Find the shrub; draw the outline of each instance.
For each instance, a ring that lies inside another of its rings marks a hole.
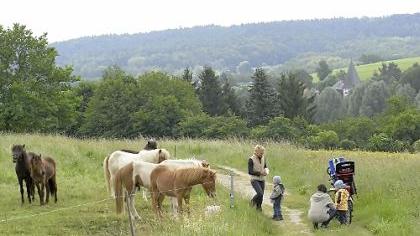
[[[369,138],[368,143],[368,150],[373,151],[394,152],[401,152],[407,149],[409,145],[407,144],[409,143],[398,140],[394,140],[386,134],[384,133],[379,133],[381,134],[376,134]]]
[[[327,149],[332,149],[337,147],[339,142],[339,139],[337,133],[333,131],[329,130],[330,131],[321,131],[317,136],[319,140],[319,142],[322,148]]]
[[[266,129],[265,136],[276,140],[287,140],[292,141],[296,139],[298,133],[298,129],[294,127],[291,120],[282,116],[278,117],[276,117],[270,121]]]
[[[413,143],[413,150],[415,153],[419,153],[420,151],[420,139],[416,141]]]
[[[345,139],[341,141],[340,144],[340,148],[344,149],[345,150],[352,150],[356,148],[356,143],[354,141],[346,139]]]

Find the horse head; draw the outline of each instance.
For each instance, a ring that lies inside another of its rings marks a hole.
[[[13,145],[12,150],[12,157],[13,163],[15,163],[19,160],[20,160],[24,157],[24,153],[26,153],[25,146],[25,144],[21,145]]]
[[[168,151],[164,149],[159,149],[158,154],[158,163],[160,163],[166,160],[170,159],[170,155]]]
[[[216,186],[215,182],[216,178],[216,173],[214,170],[206,169],[208,168],[203,168],[204,174],[203,181],[202,185],[208,196],[213,198],[214,197],[216,196]]]
[[[157,149],[157,144],[156,140],[152,138],[153,139],[149,139],[144,149],[145,150],[152,150]]]
[[[202,160],[201,162],[201,166],[204,168],[210,168],[210,164],[206,161],[208,160]]]

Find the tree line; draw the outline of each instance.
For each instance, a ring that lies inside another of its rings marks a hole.
[[[417,64],[402,74],[394,65],[384,65],[370,82],[362,84],[354,89],[350,95],[344,98],[329,86],[322,87],[325,81],[337,79],[329,75],[315,86],[303,71],[284,73],[276,77],[266,73],[264,69],[258,68],[252,73],[245,97],[240,95],[237,88],[232,87],[229,74],[218,74],[209,66],[205,66],[194,81],[191,68],[186,68],[181,77],[157,71],[153,71],[134,76],[117,66],[108,67],[104,71],[101,80],[93,82],[85,81],[72,75],[72,67],[57,67],[55,60],[58,51],[48,46],[46,35],[35,37],[25,26],[15,25],[8,29],[0,28],[0,130],[7,132],[29,132],[58,133],[78,137],[130,138],[146,136],[175,138],[184,137],[213,139],[235,137],[258,139],[282,140],[313,149],[324,148],[362,149],[378,151],[414,151],[419,145],[420,132],[419,89],[420,69]]]

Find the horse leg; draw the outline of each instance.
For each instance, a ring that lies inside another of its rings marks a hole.
[[[40,193],[41,205],[44,205],[45,204],[44,200],[45,200],[44,198],[45,194],[44,190],[45,192],[45,186],[44,182],[41,182],[40,187],[40,191],[41,189]]]
[[[40,201],[40,205],[42,205],[42,201],[43,201],[41,190],[40,185],[41,184],[37,183],[35,184],[37,189]]]
[[[109,182],[110,186],[110,189],[111,197],[114,197],[115,199],[115,191],[114,187],[115,189],[114,184],[114,177],[112,173],[110,176],[110,181],[109,179],[110,183]]]
[[[35,184],[33,179],[32,178],[28,178],[30,179],[30,184],[32,199],[33,203],[35,200]]]
[[[189,217],[190,214],[190,205],[189,207],[190,195],[191,189],[190,189],[186,191],[184,196],[184,200],[186,204],[186,207],[187,211]]]
[[[170,197],[172,207],[173,213],[176,217],[178,214],[178,205],[176,197]]]
[[[147,203],[148,199],[147,196],[147,192],[146,188],[143,188],[142,192],[143,196],[143,198]]]
[[[27,191],[27,195],[29,203],[33,202],[31,200],[31,182],[30,177],[28,178],[29,177],[25,178],[25,182]]]
[[[182,195],[178,195],[177,198],[178,206],[178,210],[179,214],[181,214],[182,217],[183,210],[182,203],[183,199]]]
[[[159,193],[155,191],[157,191],[158,190],[153,190],[152,188],[152,207],[155,213],[155,214],[159,216],[158,209],[158,197]]]
[[[165,195],[163,194],[159,194],[158,199],[158,207],[160,216],[162,219],[162,203],[164,199]]]
[[[46,180],[45,189],[46,187],[46,202],[48,205],[49,201],[49,197],[51,189],[50,188],[48,180]]]
[[[23,206],[24,202],[24,195],[23,182],[23,178],[18,178],[19,185],[20,187],[21,199],[21,203]]]
[[[131,210],[133,214],[135,219],[140,220],[141,218],[137,211],[135,207],[135,192],[134,192],[128,197],[131,208]]]

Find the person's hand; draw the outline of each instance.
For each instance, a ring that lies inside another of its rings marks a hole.
[[[261,173],[262,176],[267,176],[266,170],[264,169]]]

